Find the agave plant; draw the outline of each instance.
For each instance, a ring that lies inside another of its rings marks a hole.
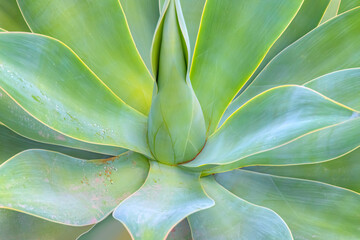
[[[360,239],[360,227],[360,142],[360,9],[358,0],[184,0],[16,0],[4,0],[0,4],[0,67],[0,240],[103,239],[140,239],[149,240],[172,239],[247,239],[300,239]]]

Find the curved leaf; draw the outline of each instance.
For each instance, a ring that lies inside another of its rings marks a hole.
[[[19,240],[23,239],[30,240],[55,240],[74,239],[84,232],[88,230],[91,226],[79,227],[68,226],[51,222],[32,216],[22,213],[6,209],[0,209],[0,230],[1,234],[0,238],[6,240]]]
[[[34,34],[20,33],[0,33],[0,87],[8,94],[23,108],[34,117],[48,126],[68,136],[88,142],[123,147],[151,156],[146,141],[146,130],[147,118],[143,115],[125,104],[110,91],[77,57],[73,52],[60,42],[48,37]]]
[[[247,88],[256,77],[270,61],[272,59],[280,52],[285,48],[310,31],[317,27],[326,9],[329,4],[329,0],[316,0],[318,1],[310,0],[304,0],[304,1],[300,9],[292,21],[286,29],[272,46],[261,63],[251,77],[241,89],[238,94],[239,95]],[[221,122],[222,122],[227,119],[222,119]]]
[[[360,8],[357,8],[334,18],[321,25],[291,45],[275,57],[240,96],[234,100],[227,110],[223,117],[223,120],[227,118],[248,100],[260,93],[276,86],[287,84],[303,84],[313,79],[334,71],[350,68],[360,67],[360,45],[357,43],[360,42]]]
[[[358,147],[357,149],[343,156],[330,161],[314,164],[307,164],[288,166],[257,166],[246,168],[249,170],[281,176],[288,177],[292,177],[312,180],[324,182],[330,184],[341,187],[349,189],[360,193],[360,150]]]
[[[57,145],[99,153],[111,155],[115,156],[127,151],[118,147],[99,145],[84,142],[71,138],[60,133],[50,128],[38,121],[24,110],[9,97],[4,91],[0,89],[0,112],[2,113],[0,116],[0,121],[9,128],[19,134],[28,138],[39,142]]]
[[[99,154],[69,148],[53,145],[40,143],[23,137],[13,132],[3,125],[0,125],[0,165],[7,160],[22,151],[29,149],[39,149],[50,150],[63,153],[71,156],[83,159],[95,159],[106,158],[106,156]]]
[[[330,2],[321,20],[320,24],[321,24],[329,20],[334,17],[338,14],[338,11],[340,6],[341,0],[330,0]]]
[[[153,36],[157,22],[159,18],[158,0],[120,0],[123,9],[134,40],[137,48],[141,55],[149,70],[151,69],[150,58],[150,52]]]
[[[344,239],[357,239],[360,234],[360,195],[351,191],[323,183],[305,180],[286,178],[240,170],[230,172],[216,175],[216,180],[230,191],[242,198],[252,203],[272,209],[280,215],[288,225],[295,239],[333,240]]]
[[[185,171],[177,167],[170,166],[155,162],[151,162],[149,174],[143,186],[136,192],[120,204],[114,212],[113,216],[124,224],[132,235],[133,239],[154,239],[159,240],[164,239],[169,233],[171,229],[185,217],[193,213],[213,206],[214,202],[204,193],[199,180],[199,174]]]
[[[132,239],[130,235],[124,226],[111,215],[110,215],[103,220],[95,225],[85,233],[84,233],[75,240],[97,240],[101,239],[108,240],[130,240]]]
[[[8,30],[9,31],[23,31],[28,32],[30,31],[25,21],[24,20],[22,15],[17,4],[16,0],[5,0],[0,2],[0,27]]]
[[[29,24],[33,32],[44,34],[59,39],[73,49],[80,57],[109,87],[114,93],[131,106],[145,114],[147,114],[150,108],[153,84],[151,76],[140,56],[133,40],[122,9],[118,0],[86,1],[82,1],[64,0],[60,1],[46,0],[18,0],[19,5],[25,18]]]
[[[304,84],[304,86],[308,87],[332,99],[356,110],[360,111],[360,68],[356,68],[352,69],[346,69],[331,73],[325,75],[310,81]]]
[[[187,219],[184,219],[173,228],[168,235],[166,239],[169,240],[193,240],[191,230]]]
[[[197,41],[194,52],[190,76],[195,92],[200,102],[205,118],[209,134],[214,131],[221,117],[227,106],[238,91],[249,78],[266,54],[272,45],[285,29],[297,12],[303,0],[286,1],[288,0],[270,0],[266,1],[256,0],[246,1],[224,0],[208,0],[205,6]]]
[[[206,165],[223,165],[235,162],[257,153],[272,149],[318,129],[341,123],[347,120],[357,117],[359,114],[350,109],[338,104],[310,89],[299,86],[282,86],[265,92],[257,96],[235,112],[208,140],[204,148],[198,156],[192,161],[181,166],[188,167],[198,167]]]
[[[0,207],[18,210],[56,222],[71,225],[82,226],[96,223],[107,215],[124,199],[141,186],[145,179],[148,166],[147,160],[141,155],[134,153],[126,153],[118,157],[108,159],[87,161],[48,151],[40,150],[29,150],[18,154],[1,165],[0,170]]]
[[[359,6],[360,6],[360,0],[341,0],[340,6],[339,9],[339,13],[342,13],[346,11],[350,10]]]
[[[193,214],[188,217],[193,233],[194,239],[215,240],[225,240],[229,239],[246,240],[250,239],[263,240],[279,240],[293,239],[290,230],[286,224],[276,213],[269,209],[254,205],[234,195],[225,189],[215,181],[215,180],[212,176],[210,177],[202,178],[202,184],[206,192],[215,202],[215,206],[213,207]]]

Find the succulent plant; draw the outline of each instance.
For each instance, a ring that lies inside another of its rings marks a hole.
[[[145,0],[4,0],[0,5],[0,96],[0,240],[102,239],[106,240],[125,239],[157,240],[164,239],[215,239],[282,239],[359,239],[360,229],[360,65],[360,1],[353,0]]]

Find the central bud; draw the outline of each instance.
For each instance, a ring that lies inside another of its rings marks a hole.
[[[150,149],[155,159],[160,162],[171,165],[175,165],[189,161],[195,157],[201,150],[205,143],[206,135],[206,131],[204,117],[198,100],[192,88],[189,76],[189,62],[190,57],[189,42],[185,24],[179,0],[167,0],[164,4],[160,19],[155,32],[152,48],[152,69],[156,82],[154,88],[153,98],[148,123],[148,141]]]

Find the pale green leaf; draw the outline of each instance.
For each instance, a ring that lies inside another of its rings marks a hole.
[[[248,100],[260,93],[276,86],[287,84],[303,84],[313,79],[332,72],[343,69],[360,67],[360,45],[357,43],[360,42],[360,7],[334,18],[321,25],[294,43],[279,54],[271,61],[250,85],[229,107],[223,117],[223,121],[227,118]]]
[[[340,6],[341,0],[330,0],[330,2],[320,22],[320,24],[321,24],[331,19],[337,15]]]
[[[22,213],[6,209],[0,209],[0,239],[5,240],[68,240],[76,239],[79,235],[88,230],[91,226],[79,227],[69,226],[55,223]]]
[[[16,0],[2,0],[0,3],[0,27],[8,30],[9,31],[23,31],[28,32],[30,31],[20,11]]]
[[[343,156],[330,161],[326,161],[321,163],[313,164],[309,164],[286,166],[261,166],[251,167],[247,168],[247,169],[259,172],[267,173],[280,176],[291,177],[319,181],[327,183],[352,190],[360,193],[360,150],[358,147],[357,149]]]
[[[199,174],[185,171],[177,167],[170,166],[155,162],[151,162],[150,170],[147,180],[141,188],[131,196],[122,202],[113,213],[114,217],[122,222],[130,232],[135,240],[142,239],[149,239],[159,240],[164,239],[169,233],[171,229],[185,217],[193,213],[210,207],[214,205],[213,200],[208,197],[204,192],[201,186],[199,178]]]
[[[183,165],[187,167],[198,167],[206,165],[224,165],[236,162],[244,158],[279,146],[318,129],[326,127],[343,122],[358,116],[357,112],[338,104],[310,89],[300,86],[282,86],[270,90],[263,93],[254,98],[242,107],[229,118],[213,135],[209,137],[204,148],[198,156],[192,161]]]
[[[305,180],[280,177],[241,170],[236,170],[231,172],[216,175],[216,180],[226,188],[238,196],[252,203],[272,209],[281,216],[288,225],[295,239],[334,240],[344,239],[349,240],[356,240],[360,235],[360,195],[352,191],[323,183]]]
[[[214,207],[193,214],[188,217],[195,240],[230,240],[228,239],[245,240],[253,239],[260,240],[280,240],[293,239],[290,231],[287,225],[276,213],[269,209],[252,204],[234,195],[218,184],[212,176],[202,178],[202,184],[206,193],[216,202]]]
[[[157,22],[159,17],[158,0],[120,0],[123,9],[134,40],[137,48],[141,54],[142,58],[146,64],[148,69],[151,69],[150,58],[150,52],[153,36]]]
[[[28,150],[17,155],[7,161],[0,166],[0,207],[18,210],[33,215],[41,217],[54,222],[78,226],[95,224],[106,216],[124,199],[138,189],[145,180],[148,168],[148,161],[142,156],[135,153],[128,153],[108,159],[98,160],[82,160],[54,152],[41,150]]]
[[[84,151],[78,150],[70,148],[53,145],[36,142],[21,136],[8,129],[5,125],[0,125],[0,165],[7,160],[18,153],[25,150],[30,149],[41,149],[50,150],[63,153],[75,157],[85,159],[96,159],[104,158],[108,157],[103,155]]]
[[[75,51],[80,57],[101,79],[114,93],[131,106],[145,114],[147,114],[150,108],[153,84],[151,76],[140,56],[133,40],[122,9],[118,0],[84,1],[63,0],[59,1],[47,0],[18,0],[19,5],[32,31],[50,36],[59,39]]]
[[[195,47],[190,75],[193,87],[203,110],[208,131],[210,134],[215,130],[222,115],[226,108],[238,91],[250,77],[262,60],[271,46],[286,28],[296,14],[302,3],[302,0],[287,1],[289,0],[267,0],[269,1],[255,0],[238,1],[236,0],[208,0],[205,5],[198,36],[198,40]]]
[[[73,138],[88,142],[127,148],[150,156],[146,140],[146,130],[147,118],[124,103],[105,86],[80,60],[73,52],[60,42],[54,39],[40,35],[25,33],[14,33],[6,32],[0,34],[0,87],[16,101],[24,109],[38,120],[55,130]]]
[[[17,104],[0,88],[0,112],[3,114],[0,114],[0,121],[5,125],[12,130],[25,137],[39,142],[51,144],[84,150],[98,153],[111,155],[115,156],[120,154],[127,150],[116,147],[100,145],[93,144],[84,142],[71,138],[56,131],[48,127],[37,120],[29,114],[24,110]]]

